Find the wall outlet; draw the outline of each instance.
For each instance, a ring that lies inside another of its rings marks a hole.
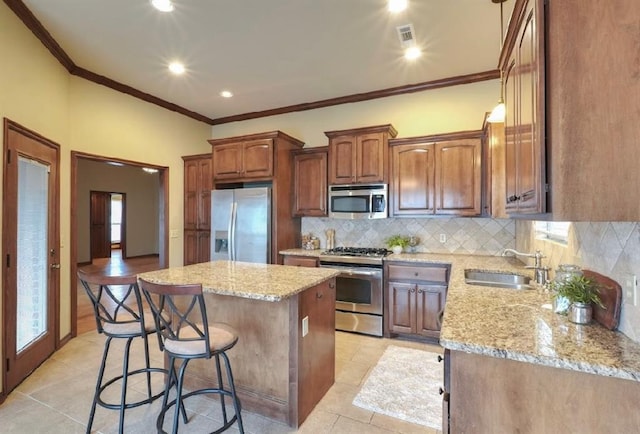
[[[638,306],[638,288],[637,276],[634,274],[627,274],[625,278],[624,285],[625,297],[628,303],[632,303],[634,306]]]
[[[307,316],[302,319],[302,337],[304,337],[308,334],[309,330],[309,317]]]
[[[439,235],[439,239],[440,243],[446,243],[446,238],[447,240],[446,234],[443,233]]]
[[[170,232],[170,238],[178,238],[179,236],[179,231],[175,229],[171,229]]]

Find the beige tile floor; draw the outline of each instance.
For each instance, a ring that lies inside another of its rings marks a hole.
[[[94,332],[87,332],[74,339],[57,352],[11,393],[0,407],[0,433],[85,433],[96,376],[104,342],[103,337]],[[356,407],[351,403],[369,374],[388,345],[408,346],[433,351],[441,351],[440,347],[414,342],[376,338],[340,332],[336,333],[336,382],[297,431],[283,424],[246,411],[242,413],[246,432],[254,434],[305,433],[420,433],[435,434],[437,431]],[[190,422],[180,431],[190,433],[209,432],[220,418],[217,405],[206,397],[192,398],[187,406]],[[152,404],[127,411],[125,419],[125,433],[156,433],[155,422],[160,404],[159,399]],[[98,407],[92,428],[94,432],[111,433],[118,431],[118,413]],[[112,345],[113,363],[108,364],[106,375],[116,376],[121,358],[122,345],[115,341]],[[162,365],[162,356],[157,347],[157,342],[153,336],[150,342],[153,366]],[[128,400],[142,395],[144,390],[138,378],[132,381]],[[141,344],[137,343],[131,350],[140,355]],[[134,363],[140,367],[142,359],[136,355]],[[159,375],[154,382],[158,388],[162,381]],[[169,431],[170,421],[168,416],[164,429]],[[238,432],[234,425],[228,432]],[[115,399],[117,390],[113,390]]]

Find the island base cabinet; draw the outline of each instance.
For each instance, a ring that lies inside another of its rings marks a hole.
[[[451,433],[572,433],[623,433],[640,432],[640,412],[638,408],[640,401],[640,382],[614,378],[505,359],[466,353],[459,351],[450,351],[450,362],[449,429]]]
[[[237,330],[239,338],[237,344],[227,352],[233,370],[234,380],[243,410],[254,412],[297,428],[305,419],[333,384],[335,375],[335,279],[330,279],[285,300],[273,302],[205,293],[207,312],[209,323],[220,322],[228,324]],[[216,383],[215,361],[197,359],[190,362],[185,375],[185,387],[192,389],[210,387]],[[303,318],[308,318],[308,333],[303,337]]]

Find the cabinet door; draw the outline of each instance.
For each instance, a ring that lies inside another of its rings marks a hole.
[[[227,179],[240,177],[242,172],[242,154],[243,152],[242,143],[232,143],[230,144],[220,145],[214,146],[212,151],[213,163],[213,179]]]
[[[416,317],[416,305],[415,301],[416,293],[416,285],[407,283],[389,282],[388,285],[389,319],[389,331],[395,333],[415,333]]]
[[[186,230],[183,235],[184,237],[184,250],[183,264],[188,265],[197,263],[198,253],[198,242],[197,231],[193,230]]]
[[[318,263],[317,258],[313,257],[309,257],[297,256],[285,255],[283,261],[283,265],[295,266],[306,267],[317,267]]]
[[[435,190],[436,214],[470,216],[481,215],[481,196],[482,192],[481,185],[482,181],[481,174],[481,139],[468,139],[449,142],[437,143],[435,147],[436,151],[435,158]]]
[[[516,141],[517,137],[516,133],[517,127],[518,104],[517,77],[515,66],[515,56],[513,55],[504,74],[505,105],[506,109],[505,120],[505,184],[504,199],[505,209],[509,211],[517,209],[516,162]]]
[[[197,192],[198,197],[197,206],[198,210],[197,217],[197,230],[210,230],[210,225],[212,178],[211,167],[212,165],[211,158],[206,158],[197,161],[198,170],[197,173],[198,180],[197,185],[198,185]]]
[[[355,182],[356,150],[356,140],[354,136],[339,136],[331,139],[329,145],[329,184],[347,184]]]
[[[392,186],[392,215],[429,215],[434,213],[434,203],[433,198],[434,188],[433,184],[434,176],[434,153],[433,144],[400,145],[392,147],[392,175],[393,179]]]
[[[544,120],[538,117],[538,106],[544,102],[539,101],[539,89],[540,85],[538,75],[540,58],[535,15],[535,1],[529,1],[526,10],[521,37],[517,42],[517,57],[519,85],[519,137],[516,154],[517,162],[517,187],[519,199],[518,204],[518,213],[540,213],[545,211],[545,193],[543,187],[542,172],[544,159],[543,146],[545,138],[540,132],[544,130]]]
[[[185,161],[184,170],[184,230],[193,230],[197,229],[198,219],[198,160],[190,160]]]
[[[210,242],[210,231],[197,231],[197,252],[196,263],[209,262],[210,258],[210,251],[211,247]]]
[[[442,316],[444,311],[447,287],[438,285],[417,285],[416,328],[416,332],[421,335],[432,336],[434,331],[440,331],[442,322]]]
[[[299,154],[294,156],[294,183],[295,187],[294,196],[294,205],[293,216],[327,216],[327,151],[309,153]]]
[[[385,145],[383,133],[373,133],[360,135],[356,137],[356,171],[355,175],[357,183],[385,182]]]
[[[242,177],[269,177],[273,176],[273,141],[270,139],[263,139],[261,140],[256,140],[243,143],[243,170]]]

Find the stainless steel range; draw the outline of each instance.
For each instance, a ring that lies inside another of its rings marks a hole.
[[[377,336],[383,336],[383,281],[382,277],[383,263],[383,258],[390,253],[387,249],[371,248],[338,247],[324,252],[319,257],[321,267],[334,268],[341,271],[336,280],[336,330],[355,332]]]

